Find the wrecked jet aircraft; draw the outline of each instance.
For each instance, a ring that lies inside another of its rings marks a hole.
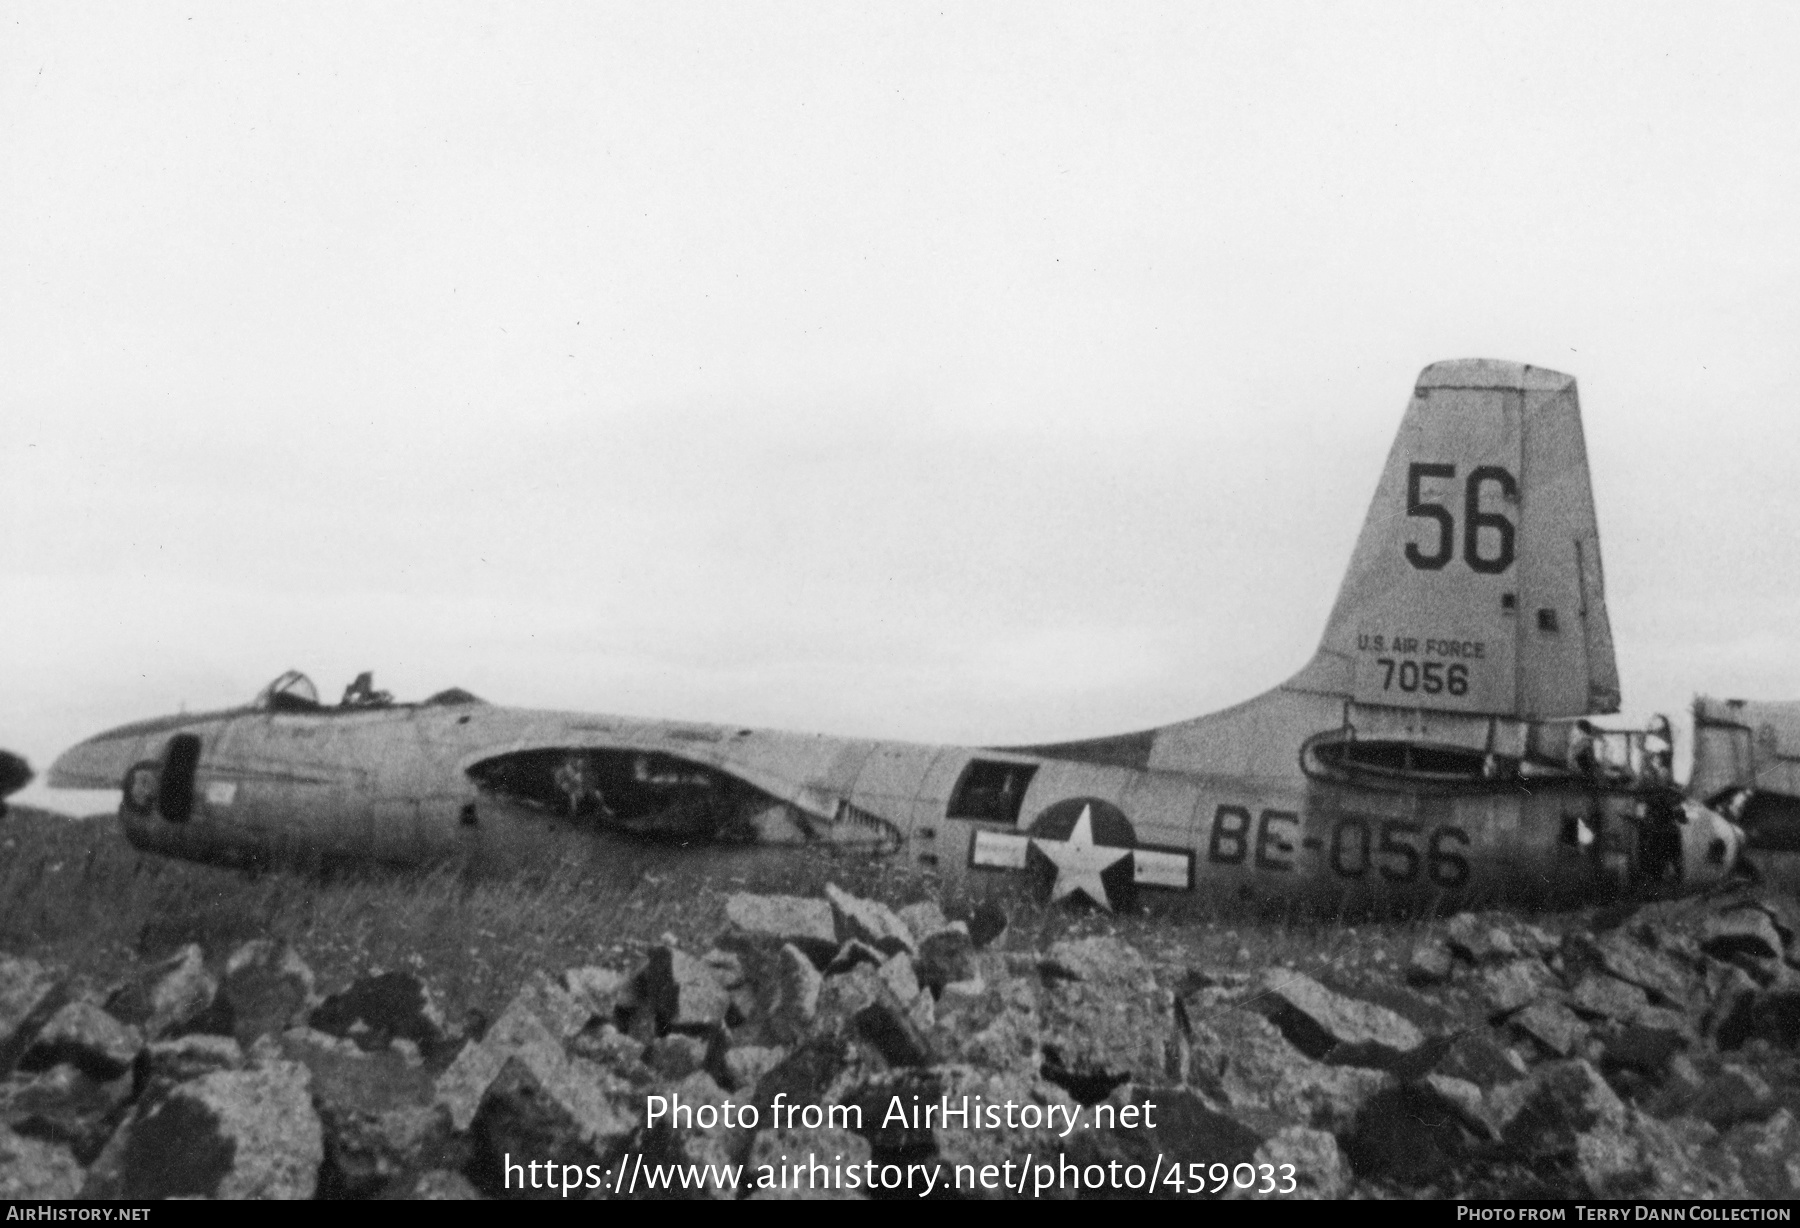
[[[1747,833],[1749,849],[1800,853],[1800,701],[1766,703],[1698,697],[1693,704],[1695,739],[1689,794],[1732,819]]]
[[[159,718],[108,731],[65,752],[50,771],[53,786],[123,788],[123,824],[139,847],[189,858],[347,855],[401,862],[460,851],[486,859],[547,828],[861,847],[934,868],[947,879],[1023,873],[1051,900],[1077,896],[1116,910],[1163,893],[1353,909],[1509,902],[1546,905],[1707,888],[1733,872],[1743,833],[1660,780],[1606,767],[1596,742],[1620,742],[1614,761],[1628,766],[1641,735],[1579,733],[1575,718],[1618,710],[1619,693],[1575,380],[1541,368],[1479,359],[1436,363],[1420,373],[1316,656],[1285,684],[1225,711],[1137,733],[1044,745],[988,749],[851,739],[689,723],[500,708],[453,689],[419,703],[395,703],[360,678],[338,706],[324,705],[304,675],[285,673],[242,709]]]

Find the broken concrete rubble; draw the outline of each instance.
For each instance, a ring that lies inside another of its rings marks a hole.
[[[1294,1046],[1310,1057],[1332,1064],[1385,1068],[1423,1043],[1424,1037],[1412,1023],[1395,1012],[1374,1003],[1333,992],[1310,977],[1291,969],[1274,969],[1267,973],[1249,1004],[1269,1018]]]
[[[10,1073],[40,1029],[67,999],[67,990],[49,971],[35,961],[0,954],[0,1075]]]
[[[1506,928],[1489,922],[1473,913],[1458,913],[1445,927],[1444,938],[1456,955],[1476,965],[1502,963],[1518,958],[1521,953],[1518,944]]]
[[[140,1027],[146,1036],[157,1039],[185,1030],[211,1006],[218,987],[218,980],[206,967],[203,953],[199,944],[188,944],[168,958],[145,969],[129,982],[117,988],[105,1002],[105,1009],[123,1022]]]
[[[1582,1059],[1547,1063],[1535,1069],[1526,1079],[1500,1087],[1487,1099],[1496,1124],[1508,1148],[1526,1159],[1569,1154],[1576,1145],[1576,1136],[1599,1127],[1622,1129],[1626,1123],[1625,1105],[1593,1066]]]
[[[143,1045],[143,1038],[137,1029],[121,1022],[92,1002],[84,999],[68,1003],[48,1019],[21,1055],[17,1068],[23,1071],[43,1071],[65,1062],[97,1082],[109,1082],[125,1075]]]
[[[448,1110],[454,1127],[460,1131],[469,1129],[487,1093],[509,1062],[519,1063],[553,1088],[567,1086],[566,1066],[571,1059],[563,1044],[582,1030],[589,1016],[586,1010],[569,993],[540,976],[530,981],[478,1043],[466,1045],[435,1083],[435,1099]]]
[[[834,913],[838,942],[859,941],[881,952],[884,957],[904,952],[910,955],[916,953],[916,945],[912,934],[905,923],[887,906],[875,901],[861,899],[832,884],[827,886],[825,894]]]
[[[782,1061],[787,1055],[784,1049],[777,1047],[742,1045],[727,1050],[723,1062],[725,1078],[724,1085],[731,1091],[754,1089],[761,1078]]]
[[[628,1139],[641,1122],[642,1100],[609,1083],[601,1069],[578,1058],[549,1063],[536,1054],[533,1060],[509,1056],[485,1090],[468,1130],[471,1158],[467,1174],[481,1192],[490,1197],[527,1198],[560,1198],[559,1191],[509,1183],[507,1165],[521,1155],[560,1166],[605,1163],[613,1149]]]
[[[233,1035],[246,1046],[259,1037],[278,1033],[303,1018],[312,1002],[314,983],[313,972],[292,948],[264,938],[245,943],[230,955],[203,1030]]]
[[[850,971],[860,964],[867,964],[878,967],[887,959],[883,952],[865,942],[853,938],[843,942],[824,967],[825,975],[841,975]]]
[[[1730,960],[1739,954],[1757,960],[1780,960],[1784,957],[1786,945],[1771,915],[1759,907],[1745,906],[1710,915],[1702,929],[1701,946],[1706,954],[1722,960]]]
[[[328,1034],[349,1038],[368,1051],[387,1049],[395,1037],[409,1041],[423,1054],[432,1054],[444,1041],[444,1019],[426,984],[419,977],[406,972],[386,972],[361,977],[340,993],[327,996],[311,1013],[308,1019],[310,1026]]]
[[[82,1165],[65,1149],[53,1143],[18,1135],[4,1125],[0,1125],[0,1201],[44,1201],[73,1199],[80,1194],[84,1180]]]
[[[1343,1155],[1336,1137],[1328,1132],[1301,1126],[1289,1126],[1268,1137],[1253,1153],[1252,1162],[1258,1165],[1272,1165],[1276,1173],[1291,1174],[1294,1188],[1290,1191],[1282,1181],[1272,1197],[1297,1200],[1337,1200],[1349,1194],[1355,1175]]]
[[[1405,973],[1408,984],[1422,987],[1444,984],[1451,980],[1455,963],[1455,956],[1448,943],[1433,938],[1414,944]]]
[[[311,1101],[309,1072],[299,1063],[276,1061],[252,1070],[214,1072],[175,1087],[168,1096],[125,1123],[90,1170],[83,1198],[155,1199],[182,1196],[228,1199],[305,1199],[313,1196],[324,1155],[323,1129]]]
[[[171,1040],[150,1043],[143,1051],[140,1081],[143,1086],[139,1097],[195,1079],[217,1070],[240,1069],[245,1063],[245,1054],[234,1038],[203,1034],[190,1034]]]
[[[1579,1013],[1592,1018],[1602,1018],[1628,1022],[1635,1019],[1649,1007],[1648,996],[1643,989],[1603,973],[1589,973],[1581,978],[1567,997],[1567,1004]]]
[[[735,895],[717,947],[694,956],[668,940],[635,965],[534,972],[479,1040],[444,1028],[425,975],[372,972],[321,999],[297,956],[274,942],[240,946],[214,975],[193,947],[104,995],[24,960],[0,965],[0,1000],[11,1001],[13,1071],[0,1085],[0,1189],[110,1196],[520,1197],[531,1193],[507,1182],[507,1157],[606,1167],[623,1157],[648,1163],[753,1164],[809,1147],[873,1161],[1002,1164],[1034,1149],[1107,1165],[1175,1151],[1297,1167],[1295,1198],[1424,1194],[1490,1197],[1793,1197],[1800,1187],[1798,983],[1769,960],[1769,941],[1789,941],[1770,910],[1735,899],[1704,909],[1652,909],[1605,930],[1554,935],[1500,916],[1455,919],[1417,945],[1454,961],[1442,976],[1420,977],[1398,961],[1265,969],[1163,962],[1120,933],[1079,933],[1035,951],[1019,937],[978,950],[972,926],[927,903],[891,910],[835,889],[827,900]],[[883,1120],[893,1098],[973,1098],[1081,1112],[1156,1101],[1158,1128],[979,1132]],[[649,1123],[644,1105],[651,1096],[758,1106],[761,1126]],[[864,1109],[862,1126],[771,1124],[776,1104]],[[846,1195],[788,1186],[751,1197]],[[715,1180],[697,1194],[740,1197]]]
[[[1251,1126],[1272,1132],[1287,1126],[1305,1126],[1339,1132],[1348,1129],[1366,1099],[1389,1081],[1385,1073],[1357,1067],[1325,1065],[1295,1048],[1267,1018],[1232,1001],[1229,996],[1201,994],[1187,1007],[1191,1022],[1186,1040],[1187,1053],[1183,1081]]]
[[[809,1163],[818,1156],[832,1156],[832,1163],[850,1167],[865,1165],[873,1156],[867,1139],[851,1131],[832,1128],[798,1130],[782,1128],[757,1130],[746,1157],[746,1171],[758,1184],[748,1197],[759,1200],[862,1200],[868,1196],[865,1192],[812,1181]]]
[[[107,1081],[92,1076],[71,1064],[58,1064],[34,1073],[16,1073],[0,1084],[0,1122],[17,1133],[61,1144],[81,1163],[90,1163],[104,1146],[126,1112],[132,1095],[132,1079],[124,1073]]]
[[[671,1081],[678,1081],[700,1070],[706,1061],[708,1046],[704,1040],[688,1034],[670,1033],[651,1042],[643,1051],[643,1063],[657,1077]]]
[[[1427,1082],[1389,1083],[1375,1090],[1358,1108],[1348,1130],[1343,1130],[1341,1139],[1347,1159],[1358,1175],[1414,1186],[1437,1183],[1486,1145],[1489,1128],[1484,1120],[1471,1121],[1471,1106],[1460,1096]]]
[[[1157,1085],[1179,1076],[1180,1058],[1172,992],[1160,986],[1144,956],[1114,937],[1100,937],[1056,943],[1039,965],[1041,988],[1037,991],[1038,1037],[1042,1057],[1041,1072],[1084,1104],[1101,1100],[1123,1083]]]
[[[837,925],[832,906],[828,900],[789,896],[771,896],[737,893],[726,898],[725,911],[729,929],[720,940],[722,945],[733,946],[743,942],[767,941],[777,946],[792,943],[817,962],[827,960],[838,947]]]
[[[937,993],[947,984],[967,979],[973,973],[975,948],[967,923],[960,921],[948,923],[920,939],[918,945],[917,970],[920,981]]]
[[[1654,1080],[1690,1042],[1690,1035],[1684,1030],[1633,1023],[1616,1028],[1605,1035],[1600,1061],[1601,1068],[1610,1078],[1628,1072]]]
[[[1750,1034],[1775,1046],[1790,1049],[1800,1045],[1800,978],[1791,978],[1786,983],[1761,993],[1751,1006]]]
[[[1722,1139],[1723,1149],[1737,1160],[1746,1186],[1754,1197],[1790,1200],[1800,1198],[1800,1125],[1794,1112],[1784,1107],[1764,1122],[1741,1124]]]
[[[1541,962],[1518,960],[1487,969],[1481,974],[1481,987],[1491,1018],[1504,1017],[1546,997],[1560,996],[1560,986],[1555,976]]]
[[[1456,1035],[1433,1069],[1437,1073],[1463,1080],[1486,1090],[1500,1083],[1514,1081],[1527,1073],[1528,1065],[1515,1049],[1501,1043],[1496,1032],[1472,1028]]]
[[[1577,933],[1568,936],[1563,945],[1563,955],[1570,968],[1597,968],[1616,978],[1644,989],[1653,1002],[1681,1007],[1687,1003],[1693,974],[1668,954],[1652,949],[1625,932],[1616,928],[1596,937]]]
[[[1777,1106],[1769,1084],[1753,1071],[1739,1064],[1726,1063],[1718,1073],[1682,1100],[1680,1110],[1682,1114],[1707,1122],[1717,1130],[1726,1130],[1743,1121],[1761,1120],[1771,1115]]]
[[[961,924],[966,933],[967,922],[952,922],[944,912],[936,900],[927,900],[904,906],[896,910],[896,914],[912,936],[916,944],[922,945],[927,939],[954,924]]]
[[[630,991],[630,978],[625,974],[613,969],[596,966],[586,966],[565,971],[562,979],[563,987],[594,1016],[611,1021],[617,1008],[626,1001]]]
[[[1588,1035],[1588,1028],[1568,1006],[1556,1001],[1543,1000],[1534,1003],[1511,1016],[1509,1022],[1517,1032],[1538,1044],[1548,1054],[1557,1057],[1568,1057],[1576,1052]]]
[[[977,950],[985,949],[1002,935],[1008,927],[1009,921],[1005,910],[992,900],[985,900],[974,908],[967,919],[972,943]]]
[[[674,1030],[706,1030],[723,1023],[731,1005],[729,992],[717,968],[678,949],[664,946],[652,950],[649,960],[634,982],[638,1000],[651,1015],[658,1033]]]

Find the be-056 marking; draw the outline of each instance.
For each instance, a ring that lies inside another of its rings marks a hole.
[[[1418,882],[1422,876],[1435,886],[1451,891],[1466,885],[1472,872],[1465,853],[1471,843],[1465,830],[1452,825],[1426,825],[1406,820],[1377,820],[1351,815],[1335,820],[1328,843],[1328,864],[1334,873],[1344,879],[1363,880],[1373,873],[1393,884]],[[1221,865],[1253,864],[1259,870],[1291,872],[1296,849],[1292,838],[1300,829],[1300,817],[1293,811],[1268,808],[1253,820],[1249,807],[1227,804],[1217,807],[1207,846],[1207,861]],[[1327,852],[1327,843],[1318,837],[1306,837],[1300,847],[1309,852]]]

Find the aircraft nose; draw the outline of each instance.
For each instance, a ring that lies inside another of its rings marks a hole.
[[[118,788],[131,764],[146,756],[141,745],[145,739],[134,736],[111,736],[103,734],[80,743],[63,752],[51,765],[46,783],[55,788],[92,789]]]

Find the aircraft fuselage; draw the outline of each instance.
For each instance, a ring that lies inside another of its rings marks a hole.
[[[1128,907],[1159,893],[1352,909],[1502,903],[1565,904],[1630,892],[1658,894],[1705,888],[1731,873],[1744,836],[1732,823],[1674,790],[1665,735],[1603,735],[1586,717],[1619,711],[1619,690],[1575,380],[1531,365],[1475,359],[1433,364],[1420,372],[1316,653],[1289,681],[1233,708],[1170,725],[1091,741],[994,750],[852,739],[674,722],[490,707],[457,690],[398,706],[361,676],[333,708],[296,672],[276,680],[250,708],[123,727],[72,749],[52,769],[51,784],[123,788],[126,830],[140,846],[192,857],[337,857],[409,862],[461,851],[494,862],[573,832],[611,830],[683,842],[701,839],[862,847],[955,880],[1021,874],[1052,899],[1081,895],[1106,907]]]
[[[122,782],[125,832],[141,849],[209,861],[373,860],[404,865],[463,855],[504,863],[608,827],[649,838],[856,846],[955,879],[1035,873],[1047,891],[1091,872],[1105,903],[1199,895],[1210,900],[1300,903],[1326,909],[1451,907],[1500,901],[1555,906],[1626,892],[1667,893],[1723,876],[1735,851],[1730,826],[1697,806],[1681,811],[1679,865],[1649,877],[1641,834],[1648,793],[1563,778],[1395,782],[1388,787],[1309,776],[1297,761],[1289,779],[1157,770],[1011,751],[856,739],[467,704],[280,711],[248,709],[139,723],[89,740],[58,761],[59,774]]]

